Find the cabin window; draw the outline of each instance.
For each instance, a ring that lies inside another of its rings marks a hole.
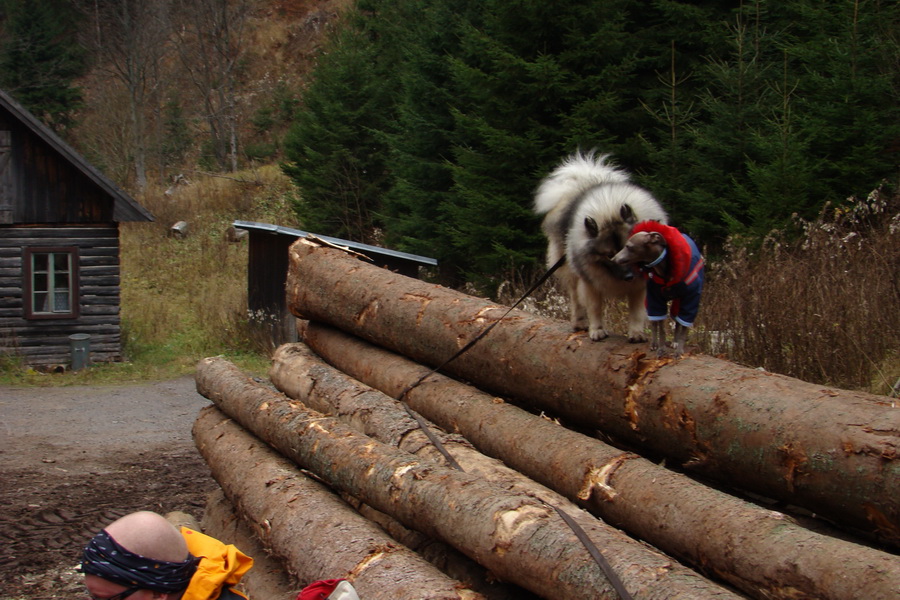
[[[26,248],[24,257],[25,267],[25,295],[24,299],[26,318],[35,319],[74,318],[78,316],[78,257],[77,248]]]

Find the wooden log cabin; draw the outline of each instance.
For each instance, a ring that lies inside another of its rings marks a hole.
[[[49,369],[67,368],[72,362],[72,334],[88,334],[89,362],[121,361],[119,223],[129,221],[153,221],[153,216],[8,95],[0,89],[0,359],[13,359],[34,367]]]

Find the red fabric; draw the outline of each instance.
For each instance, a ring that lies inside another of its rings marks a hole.
[[[317,581],[304,588],[298,595],[296,600],[326,600],[343,579],[330,579]]]
[[[677,228],[654,221],[644,221],[635,225],[631,232],[631,236],[639,232],[656,232],[662,234],[667,246],[667,258],[669,262],[668,280],[659,282],[664,287],[668,287],[684,280],[688,273],[691,262],[691,249],[684,237]]]

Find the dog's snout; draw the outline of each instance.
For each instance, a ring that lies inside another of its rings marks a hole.
[[[610,259],[606,264],[608,270],[611,275],[616,278],[623,281],[631,281],[634,277],[634,273],[630,267],[617,263]]]

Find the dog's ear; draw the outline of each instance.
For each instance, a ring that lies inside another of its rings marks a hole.
[[[657,232],[650,232],[649,240],[651,243],[658,244],[662,246],[666,246],[666,242],[664,238],[661,233]]]
[[[638,221],[635,215],[631,206],[624,202],[620,208],[620,217],[626,224],[633,225]]]
[[[584,220],[584,225],[586,229],[591,237],[597,237],[599,233],[599,228],[595,220],[592,217],[588,216]]]

